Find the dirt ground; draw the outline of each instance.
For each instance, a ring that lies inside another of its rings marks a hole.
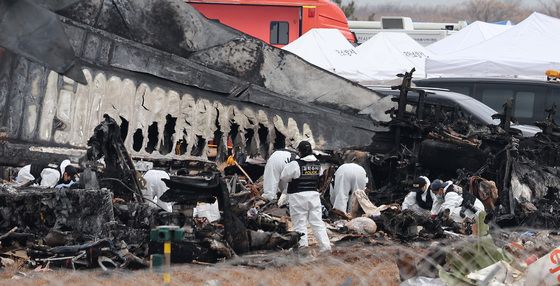
[[[172,268],[171,285],[206,285],[211,286],[224,285],[399,285],[398,270],[396,264],[397,246],[364,245],[348,246],[335,247],[331,255],[319,255],[312,257],[298,258],[294,254],[275,253],[259,260],[260,255],[255,255],[248,258],[240,258],[246,262],[252,261],[251,265],[257,267],[238,266],[235,262],[229,261],[212,265],[197,265],[189,264],[177,265]],[[114,271],[109,273],[98,270],[90,271],[78,271],[58,270],[46,272],[37,272],[27,269],[18,269],[28,275],[17,280],[11,279],[18,270],[13,267],[0,272],[0,285],[124,285],[129,286],[152,285],[162,285],[162,275],[149,270],[135,271]]]

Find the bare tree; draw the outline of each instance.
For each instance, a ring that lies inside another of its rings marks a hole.
[[[342,0],[331,0],[335,3],[340,7],[348,19],[349,19],[353,18],[356,6],[354,1],[351,1],[347,4],[346,5],[342,4]]]
[[[507,0],[509,1],[501,0],[470,0],[465,8],[467,16],[471,19],[468,20],[479,20],[487,22],[493,22],[505,20],[509,20],[515,16],[519,14],[520,6],[520,0]]]
[[[550,16],[556,17],[560,17],[560,0],[539,0],[540,7],[543,13],[544,13]]]
[[[357,6],[352,17],[359,20],[366,20],[370,21],[377,20],[384,16],[398,16],[409,17],[414,21],[439,22],[455,22],[466,19],[469,23],[478,20],[493,22],[503,20],[510,20],[516,23],[526,18],[532,11],[532,9],[522,6],[519,0],[471,0],[462,5],[432,5],[382,4],[364,4]],[[543,1],[555,1],[560,2],[560,0],[540,0]],[[475,3],[480,1],[481,3]]]

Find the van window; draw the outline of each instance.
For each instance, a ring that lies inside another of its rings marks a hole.
[[[556,104],[557,110],[556,117],[555,115],[555,120],[558,122],[560,122],[560,88],[554,88],[552,89],[552,93],[551,95],[547,97],[546,104],[546,109],[552,108],[553,104]]]
[[[493,109],[499,112],[503,112],[503,106],[509,98],[513,99],[514,95],[513,90],[509,89],[487,88],[488,89],[483,89],[482,93],[482,97],[481,101]]]
[[[289,43],[289,24],[290,23],[286,22],[273,21],[270,25],[270,43],[273,44],[285,45]]]
[[[449,89],[454,92],[464,94],[470,96],[472,96],[471,92],[471,88],[467,86],[462,86],[456,85],[458,86],[450,86]]]
[[[532,118],[534,112],[535,92],[521,91],[516,93],[515,104],[515,109],[514,113],[516,117],[523,118]]]

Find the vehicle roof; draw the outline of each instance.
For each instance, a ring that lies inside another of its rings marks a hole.
[[[434,78],[426,79],[414,80],[414,83],[419,86],[423,83],[453,83],[457,82],[476,83],[498,83],[519,84],[544,85],[552,86],[560,88],[560,82],[547,81],[543,80],[520,79],[514,78],[464,78],[458,77],[456,78]]]
[[[444,99],[449,99],[453,101],[472,100],[477,100],[465,94],[458,93],[443,89],[436,88],[434,89],[428,87],[426,88],[420,88],[427,92],[429,98]],[[392,90],[388,87],[386,88],[372,87],[371,89],[375,91],[380,93],[391,94],[399,94],[399,90]],[[408,95],[417,96],[416,92],[412,92],[413,93]]]
[[[490,107],[483,103],[469,96],[459,93],[439,89],[421,88],[429,93],[426,98],[426,102],[432,102],[443,99],[453,102],[457,104],[486,124],[499,124],[499,120],[493,119],[491,115],[498,113]],[[374,87],[370,89],[382,94],[394,96],[399,94],[399,90],[392,90],[389,88],[382,88]],[[414,92],[409,92],[408,96],[414,99],[418,99],[418,93]]]

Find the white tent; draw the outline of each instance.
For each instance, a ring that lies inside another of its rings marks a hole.
[[[308,62],[350,80],[359,82],[368,80],[367,69],[368,67],[367,63],[360,59],[356,50],[338,29],[312,29],[296,40],[282,48],[299,56]]]
[[[534,13],[529,17],[506,31],[479,44],[447,55],[433,56],[426,60],[426,70],[428,77],[511,77],[545,79],[544,72],[549,69],[560,69],[560,53],[556,52],[556,48],[560,46],[560,20],[538,13]]]
[[[424,68],[425,64],[425,59],[431,56],[432,54],[408,35],[404,33],[394,32],[380,32],[356,48],[360,56],[369,60],[372,64],[373,71],[370,71],[370,75],[379,80],[386,80],[395,79],[395,75],[410,70],[415,66],[416,70],[414,77],[419,78],[423,78],[425,74]]]
[[[504,25],[494,24],[478,21],[472,23],[459,31],[449,36],[426,47],[428,50],[437,55],[442,55],[452,53],[475,45],[485,41],[509,29],[512,25]]]

